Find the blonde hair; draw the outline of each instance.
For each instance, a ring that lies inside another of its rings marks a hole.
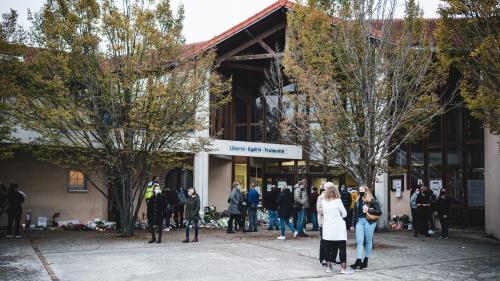
[[[238,184],[239,186],[239,182],[236,180],[235,180],[232,185],[232,189],[234,189]]]
[[[324,199],[330,201],[328,200],[340,199],[340,195],[337,186],[336,186],[331,182],[326,182],[324,185],[325,192],[324,193]]]
[[[362,187],[365,191],[365,193],[362,199],[365,202],[372,202],[373,200],[373,196],[371,191],[369,187],[367,186],[360,186],[359,191],[360,189],[360,192]]]

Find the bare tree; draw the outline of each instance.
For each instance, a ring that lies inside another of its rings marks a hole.
[[[406,14],[404,19],[395,19],[396,0],[357,1],[308,1],[308,5],[297,5],[288,18],[287,47],[283,61],[284,73],[280,70],[280,62],[274,63],[267,74],[268,78],[261,90],[264,96],[276,93],[286,96],[295,110],[280,113],[281,123],[280,128],[281,136],[287,141],[305,146],[310,154],[332,165],[340,165],[359,183],[373,188],[378,174],[387,169],[387,159],[403,143],[422,136],[434,118],[443,113],[447,103],[436,90],[440,80],[439,72],[433,72],[433,49],[428,24],[422,17],[422,12],[414,0],[406,1]],[[284,75],[295,84],[295,91],[287,93],[275,88],[282,87],[279,81],[284,79]]]

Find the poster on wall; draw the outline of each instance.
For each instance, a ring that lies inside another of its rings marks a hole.
[[[442,187],[442,181],[441,179],[437,179],[435,180],[431,180],[430,183],[430,188],[436,196],[437,195],[438,195]]]
[[[278,180],[277,185],[279,189],[286,188],[287,186],[287,185],[286,181],[279,181]]]
[[[270,192],[272,190],[273,186],[272,184],[267,184],[267,192]]]
[[[393,183],[392,189],[396,191],[395,196],[398,198],[400,198],[402,194],[402,180],[400,179],[393,179],[392,185]]]

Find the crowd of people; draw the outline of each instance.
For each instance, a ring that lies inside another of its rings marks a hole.
[[[414,237],[419,237],[419,235],[423,235],[426,237],[430,237],[435,233],[436,225],[436,218],[438,218],[441,225],[441,239],[448,239],[448,234],[450,211],[450,198],[448,197],[446,189],[440,189],[438,196],[429,188],[420,184],[411,191],[410,203],[412,219],[414,231]]]
[[[159,183],[159,179],[156,175],[147,185],[145,193],[145,198],[147,206],[147,215],[149,230],[151,234],[151,238],[148,243],[161,243],[162,235],[165,226],[168,231],[172,228],[177,229],[185,228],[185,239],[181,241],[185,243],[190,243],[190,227],[194,227],[194,237],[191,242],[198,242],[198,233],[199,223],[201,219],[200,214],[200,199],[195,189],[191,187],[186,190],[180,187],[176,190],[166,187],[162,189]],[[172,215],[176,225],[171,224]]]

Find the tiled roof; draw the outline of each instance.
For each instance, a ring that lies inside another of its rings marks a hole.
[[[238,24],[226,31],[216,36],[211,39],[206,41],[189,44],[188,49],[191,53],[189,54],[194,54],[208,49],[213,47],[218,43],[224,40],[242,30],[243,30],[250,25],[258,21],[264,17],[278,9],[285,7],[286,8],[293,8],[294,3],[288,0],[279,0],[249,18]]]

